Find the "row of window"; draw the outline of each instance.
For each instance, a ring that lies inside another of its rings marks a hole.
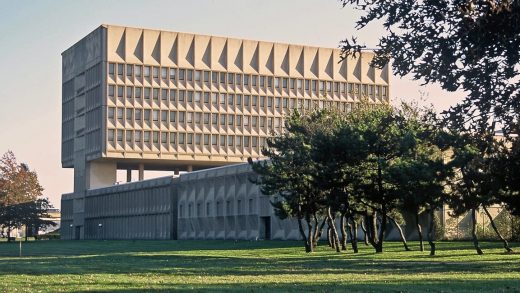
[[[295,108],[298,100],[308,100],[310,104],[310,99],[282,97],[247,95],[227,93],[207,92],[185,90],[149,88],[131,87],[126,87],[126,95],[124,95],[125,90],[125,86],[117,86],[109,85],[108,90],[109,97],[113,99],[117,88],[117,97],[122,98],[130,99],[134,98],[138,101],[142,99],[149,102],[152,100],[159,106],[159,100],[166,104],[168,101],[173,104],[177,103],[203,104],[207,106],[211,105],[215,106],[222,105],[234,106],[235,108],[239,108],[243,106],[248,109],[252,107],[269,108]],[[320,103],[324,103],[326,99],[319,99]]]
[[[150,123],[160,121],[164,124],[168,123],[175,124],[190,124],[212,126],[224,126],[249,127],[247,126],[255,127],[259,126],[262,128],[266,126],[270,128],[276,127],[277,128],[282,126],[283,122],[281,117],[275,117],[255,116],[213,113],[193,112],[160,110],[121,108],[108,107],[108,118],[110,122],[115,123],[116,119],[122,125],[125,121],[129,124],[136,123],[141,126],[143,121]]]
[[[108,142],[113,143],[117,142],[121,144],[124,142],[129,145],[145,143],[146,144],[152,143],[156,144],[160,143],[165,145],[169,144],[173,146],[182,145],[212,146],[231,147],[250,147],[254,148],[266,146],[266,137],[233,135],[213,134],[187,133],[148,131],[140,131],[117,129],[109,129],[107,135]]]
[[[197,217],[210,217],[215,215],[218,216],[223,216],[223,209],[221,201],[216,201],[214,205],[211,201],[206,202],[205,212],[203,215],[203,207],[202,203],[196,203],[196,215],[194,210],[195,206],[193,203],[188,203],[187,206],[180,204],[179,207],[179,217],[183,218],[187,216],[188,218]],[[239,215],[244,213],[245,209],[243,205],[245,205],[245,201],[238,199],[236,201],[236,214]],[[234,215],[233,206],[233,201],[227,200],[225,203],[225,207],[226,215]],[[248,213],[252,215],[255,211],[254,198],[248,198]],[[187,211],[184,211],[186,207]]]
[[[115,63],[109,63],[108,68],[108,74],[113,80],[117,76],[122,80],[125,76],[129,79],[136,78],[152,78],[157,81],[170,82],[182,81],[203,83],[207,85],[213,84],[214,85],[236,85],[245,87],[287,89],[296,89],[316,92],[357,93],[361,92],[361,84],[355,83],[337,82],[314,79],[301,79],[295,78],[235,73],[175,68],[162,67]],[[375,86],[375,95],[379,96],[380,91],[384,98],[387,94],[387,86]],[[368,94],[368,89],[364,92]],[[364,84],[363,87],[368,85]]]

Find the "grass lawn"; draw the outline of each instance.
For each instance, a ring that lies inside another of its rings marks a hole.
[[[411,242],[415,251],[405,252],[399,242],[385,242],[385,253],[376,255],[370,247],[361,246],[360,254],[349,252],[338,254],[322,244],[314,254],[306,254],[300,242],[276,241],[253,242],[209,241],[42,241],[23,243],[23,256],[18,258],[18,243],[0,243],[0,292],[110,291],[129,292],[164,292],[176,289],[206,291],[240,291],[267,292],[280,291],[303,292],[355,292],[359,291],[382,292],[462,292],[520,292],[520,243],[513,243],[514,254],[504,254],[499,243],[482,243],[485,254],[481,256],[476,255],[470,242],[442,242],[438,244],[438,255],[432,258],[425,252],[416,251],[417,243]]]

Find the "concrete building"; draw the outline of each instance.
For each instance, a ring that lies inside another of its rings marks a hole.
[[[243,162],[249,157],[261,159],[261,149],[267,137],[282,130],[284,117],[294,108],[308,110],[314,106],[335,107],[347,112],[362,96],[374,103],[387,103],[389,95],[389,68],[376,69],[369,66],[373,53],[364,53],[340,62],[340,51],[335,49],[191,34],[106,25],[102,25],[63,53],[62,88],[62,167],[74,169],[74,192],[62,196],[62,224],[63,238],[70,239],[96,238],[111,225],[121,234],[108,233],[104,237],[115,238],[230,238],[254,234],[252,230],[242,231],[241,227],[259,227],[260,221],[267,221],[271,212],[269,205],[264,212],[260,200],[254,202],[257,213],[250,213],[249,198],[244,198],[227,206],[227,200],[208,200],[218,195],[224,198],[233,191],[233,187],[217,187],[224,181],[234,182],[235,194],[241,194],[244,188],[254,190],[238,175],[225,179],[197,180],[202,173],[186,174],[181,177],[139,182],[115,186],[117,170],[127,170],[127,182],[132,180],[132,172],[137,171],[139,180],[143,180],[145,170],[166,170],[176,174]],[[215,212],[204,219],[185,222],[186,215],[194,215],[203,210]],[[160,231],[142,232],[153,223],[160,223]],[[124,231],[129,225],[143,227],[140,232]],[[200,198],[190,206],[189,196]],[[110,224],[99,222],[101,218],[112,219]],[[270,230],[264,233],[275,235],[276,231]]]

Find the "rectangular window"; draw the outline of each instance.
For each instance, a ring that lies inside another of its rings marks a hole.
[[[258,102],[258,96],[252,96],[252,106],[255,107],[257,106]]]
[[[201,124],[201,114],[200,112],[196,112],[194,116],[195,116],[195,122],[197,125]]]
[[[135,77],[139,77],[139,79],[142,75],[142,66],[138,65],[136,65],[135,68]]]
[[[153,91],[153,100],[156,102],[160,101],[159,100],[159,90],[158,88],[154,88]]]
[[[234,105],[234,94],[228,94],[228,103],[227,101],[228,106],[230,106]]]
[[[161,135],[161,143],[166,144],[168,141],[167,137],[168,133],[164,132],[162,132]]]
[[[183,144],[181,145],[185,144],[185,133],[179,133],[178,138],[179,144]]]
[[[162,80],[166,82],[168,77],[168,69],[164,67],[162,67],[161,70],[161,76]]]
[[[178,112],[179,118],[178,116],[179,120],[179,123],[184,123],[185,121],[185,113],[187,112]]]
[[[166,89],[162,89],[161,92],[161,100],[166,101],[168,100],[168,90]]]
[[[185,91],[182,90],[178,92],[179,96],[178,98],[179,102],[184,102],[185,100],[186,91]]]
[[[144,66],[144,77],[150,77],[150,67],[148,66]]]
[[[209,139],[210,135],[208,134],[204,134],[204,145],[207,145],[205,146],[209,145]]]
[[[244,106],[248,107],[250,104],[250,97],[249,95],[245,95],[244,98]]]
[[[133,119],[133,110],[131,109],[126,109],[126,121],[129,123],[131,123]]]
[[[133,88],[131,87],[126,87],[126,98],[128,99],[132,99],[133,95]]]
[[[126,67],[126,76],[129,78],[131,78],[133,74],[133,65],[129,64]]]
[[[256,148],[258,144],[258,138],[256,137],[252,137],[252,142],[251,144],[253,148]]]
[[[186,70],[187,74],[187,81],[193,81],[193,70]]]
[[[221,84],[225,84],[226,74],[227,73],[221,72],[220,75],[220,82]]]
[[[191,112],[187,112],[186,116],[186,120],[188,124],[191,124],[193,121],[193,113]]]
[[[205,104],[209,104],[210,98],[210,93],[208,92],[204,92],[204,102]]]
[[[197,70],[195,72],[195,81],[201,81],[201,71]]]
[[[123,110],[125,109],[121,108],[117,108],[117,118],[120,123],[123,123],[123,118],[124,120],[123,114]]]
[[[158,79],[159,77],[159,68],[157,67],[153,67],[152,72],[153,70],[153,77],[154,79]]]
[[[236,85],[241,86],[242,84],[242,74],[236,74]]]
[[[202,93],[198,91],[196,91],[195,94],[194,99],[195,103],[199,103],[200,105],[201,97]]]
[[[169,72],[170,76],[170,81],[175,81],[176,79],[176,69],[174,68],[170,68]]]
[[[212,121],[212,125],[214,126],[217,126],[218,124],[218,115],[217,113],[213,113],[211,114],[212,118],[211,117]]]
[[[232,147],[234,144],[234,136],[229,135],[228,138],[228,146]]]
[[[115,93],[115,86],[113,85],[109,85],[108,88],[108,93],[109,97],[114,97]]]
[[[203,75],[204,81],[207,84],[211,83],[210,82],[210,72],[208,71],[204,71],[204,77]]]
[[[208,125],[209,123],[210,117],[210,113],[204,113],[204,124]]]
[[[239,106],[242,104],[242,96],[241,94],[237,94],[236,97],[236,105]]]
[[[259,78],[255,75],[252,75],[251,80],[252,86],[256,87],[257,85],[257,78]]]
[[[176,134],[175,132],[171,132],[170,135],[170,144],[175,145],[176,143]]]
[[[273,82],[273,78],[274,77],[271,76],[267,77],[267,86],[270,88],[272,88]]]
[[[153,121],[158,121],[159,117],[159,111],[157,110],[153,110],[152,114],[153,118]]]
[[[228,125],[232,126],[234,123],[234,115],[229,114],[228,117]]]
[[[236,136],[235,141],[235,143],[237,147],[241,147],[242,143],[242,136]]]
[[[117,130],[117,140],[118,142],[122,142],[123,140],[123,130]]]
[[[242,124],[242,116],[238,115],[236,117],[236,126],[241,126]]]
[[[222,147],[226,145],[226,136],[224,135],[220,135],[220,146],[222,146]]]
[[[283,78],[282,83],[283,88],[286,89],[287,89],[288,85],[288,78]],[[292,81],[292,88],[294,88],[294,79],[290,80]]]
[[[245,147],[249,147],[250,143],[250,137],[248,136],[244,136],[243,141],[244,148]]]
[[[212,145],[216,146],[218,142],[218,135],[216,134],[214,134],[210,137],[212,137]]]
[[[192,103],[193,102],[193,98],[194,92],[192,91],[188,91],[187,94],[187,101],[188,103]]]
[[[109,75],[113,75],[111,76],[115,75],[115,63],[109,63],[108,70]]]
[[[176,121],[176,113],[175,111],[171,111],[170,114],[170,122],[173,123]]]
[[[211,93],[211,100],[212,104],[216,106],[218,104],[218,100],[217,93]]]
[[[136,131],[135,134],[135,143],[137,144],[141,143],[142,139],[142,132],[140,131]]]
[[[201,145],[201,134],[195,134],[195,145]]]
[[[162,112],[161,110],[161,121],[165,123],[166,121],[167,123],[167,116],[168,112],[163,110]]]
[[[260,76],[260,88],[264,88],[265,86],[265,76]]]
[[[144,98],[145,100],[149,100],[150,98],[151,93],[149,92],[151,92],[151,88],[145,87],[144,90]]]
[[[243,119],[243,123],[244,127],[249,126],[249,116],[244,116]]]
[[[235,77],[233,73],[228,73],[228,84],[234,84],[234,77]]]
[[[109,107],[108,110],[108,119],[109,119],[113,120],[115,116],[115,108],[111,107]]]
[[[142,116],[142,110],[140,109],[135,109],[135,118],[136,122],[139,121],[140,123]]]
[[[300,79],[298,79],[297,82],[297,89],[302,89],[302,85],[303,81]]]
[[[187,136],[187,143],[188,145],[192,145],[193,143],[193,135],[192,133],[188,133]]]
[[[213,84],[217,84],[218,82],[218,72],[212,72],[212,82]]]
[[[142,95],[142,88],[138,87],[136,87],[135,90],[135,98],[137,99],[141,99]]]
[[[124,73],[123,70],[124,68],[124,64],[118,64],[117,69],[118,69],[117,73],[119,77],[120,76],[122,78]]]
[[[153,143],[158,143],[159,141],[159,132],[155,131],[153,133]]]
[[[248,86],[249,84],[250,76],[251,75],[247,74],[243,76],[245,77],[244,78],[243,82],[244,86]]]
[[[114,129],[109,129],[107,135],[107,139],[109,142],[113,142],[114,141],[114,137],[115,133],[114,134]]]
[[[184,79],[185,81],[185,69],[179,69],[179,80],[183,81]]]
[[[119,98],[123,98],[124,90],[124,86],[118,86],[117,88],[118,96]]]
[[[226,98],[226,94],[222,93],[220,95],[220,101],[219,101],[221,105],[225,105]]]
[[[170,102],[175,102],[177,98],[177,90],[173,90],[173,89],[169,91],[170,93]]]
[[[149,143],[150,141],[150,131],[145,131],[144,134],[144,141],[145,143]]]

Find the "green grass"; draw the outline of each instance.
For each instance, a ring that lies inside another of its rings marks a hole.
[[[515,254],[504,254],[499,243],[482,243],[485,254],[481,256],[476,255],[470,242],[442,242],[438,244],[438,255],[430,258],[427,252],[416,251],[417,243],[411,243],[415,251],[405,252],[398,242],[386,242],[384,254],[375,254],[371,248],[362,246],[359,254],[349,252],[337,254],[322,244],[314,254],[305,254],[300,242],[272,241],[256,242],[206,241],[41,241],[23,243],[23,256],[18,258],[18,243],[0,243],[0,291],[37,292],[79,291],[164,292],[173,290],[226,291],[270,292],[277,291],[306,292],[355,292],[362,291],[379,292],[383,291],[394,292],[520,292],[520,243],[514,243]]]

